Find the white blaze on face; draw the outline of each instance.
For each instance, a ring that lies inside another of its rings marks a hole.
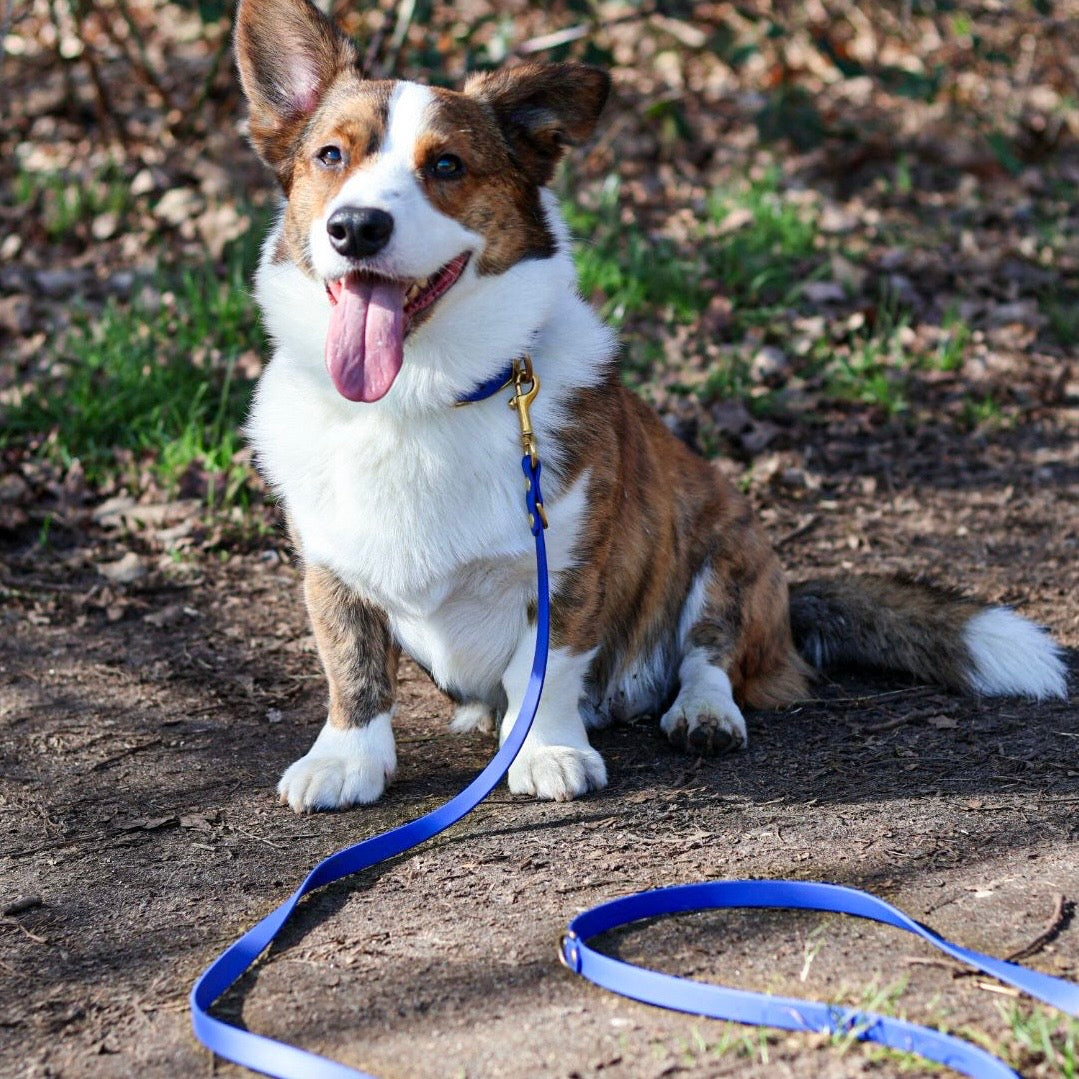
[[[317,273],[328,283],[333,307],[326,343],[326,365],[338,391],[349,400],[373,402],[388,393],[402,366],[407,325],[404,310],[409,283],[429,277],[460,254],[482,249],[482,238],[430,205],[417,174],[416,146],[429,110],[436,105],[430,88],[403,81],[396,86],[389,104],[386,136],[378,152],[349,178],[311,226],[309,239],[312,262]],[[378,253],[358,265],[336,252],[330,242],[326,222],[341,208],[379,209],[393,217],[393,230],[387,243]]]

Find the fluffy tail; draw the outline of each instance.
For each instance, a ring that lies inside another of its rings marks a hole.
[[[1041,699],[1068,696],[1062,651],[1044,629],[1004,607],[988,607],[944,590],[905,580],[873,577],[857,577],[840,580],[817,580],[791,586],[790,615],[795,644],[802,656],[819,670],[842,665],[904,671],[926,681],[977,694]]]

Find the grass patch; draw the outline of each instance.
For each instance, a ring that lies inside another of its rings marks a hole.
[[[193,463],[221,477],[226,502],[239,499],[247,470],[233,461],[242,444],[238,429],[250,402],[251,382],[236,375],[236,360],[249,349],[261,350],[265,342],[246,283],[250,269],[250,244],[235,245],[223,276],[210,266],[186,269],[166,283],[158,298],[137,300],[127,305],[111,300],[98,315],[80,314],[58,346],[49,377],[32,385],[3,418],[3,442],[41,440],[41,452],[67,467],[79,460],[90,483],[99,484],[113,476],[124,459],[149,464],[161,483],[172,487]]]
[[[702,256],[734,305],[736,320],[743,325],[769,323],[775,316],[775,308],[790,306],[797,302],[803,282],[812,276],[813,263],[817,260],[815,214],[783,197],[779,189],[780,175],[777,169],[770,169],[761,177],[734,188],[717,190],[713,194],[709,206],[711,221],[702,238]]]
[[[641,229],[628,226],[622,222],[619,198],[620,182],[616,176],[611,176],[603,183],[595,208],[585,208],[566,200],[561,209],[577,241],[575,256],[580,291],[587,299],[597,299],[601,317],[619,329],[630,315],[651,309],[663,321],[688,322],[696,316],[704,299],[698,267],[682,257],[673,242],[660,237],[649,236]]]
[[[1032,1007],[1013,1002],[1001,1011],[1014,1043],[1012,1055],[1015,1063],[1023,1067],[1039,1064],[1050,1067],[1062,1079],[1079,1079],[1079,1020],[1039,1006]]]
[[[11,191],[14,204],[36,214],[49,240],[60,240],[70,235],[77,227],[108,212],[122,218],[134,205],[130,182],[119,165],[111,163],[101,168],[86,182],[61,170],[39,173],[21,169],[13,180]]]
[[[828,350],[829,355],[825,363],[825,394],[833,398],[873,406],[890,416],[906,411],[909,406],[909,370],[915,362],[905,351],[896,328],[887,328],[869,335],[856,335],[851,342]]]
[[[1073,348],[1079,345],[1079,295],[1069,294],[1058,288],[1042,300],[1041,309],[1047,320],[1049,333],[1064,348]]]

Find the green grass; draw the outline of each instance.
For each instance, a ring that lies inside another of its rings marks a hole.
[[[1073,348],[1079,344],[1079,295],[1070,294],[1058,289],[1041,299],[1041,309],[1047,319],[1049,331],[1059,344],[1067,348]]]
[[[217,478],[217,497],[229,502],[241,496],[247,470],[233,461],[242,444],[238,428],[248,407],[252,386],[235,375],[236,359],[248,349],[262,350],[264,340],[247,286],[250,267],[248,244],[235,246],[223,277],[209,266],[188,269],[158,285],[163,289],[160,304],[110,302],[98,315],[80,314],[57,347],[50,378],[37,382],[3,418],[3,442],[42,440],[41,452],[67,466],[78,459],[91,483],[100,483],[116,473],[121,460],[134,456],[136,466],[148,462],[164,485],[173,485],[190,465],[198,464]]]
[[[1053,1074],[1063,1079],[1079,1079],[1079,1020],[1039,1006],[1031,1006],[1013,1003],[1002,1009],[1002,1015],[1008,1026],[1013,1043],[1009,1055],[1015,1065],[1029,1067],[1032,1062],[1050,1066]]]
[[[591,207],[567,198],[561,207],[577,241],[574,251],[581,293],[596,305],[603,318],[623,332],[623,369],[629,382],[637,385],[655,376],[674,326],[694,327],[717,292],[731,301],[732,315],[721,339],[738,342],[753,327],[772,327],[798,299],[805,281],[813,278],[821,259],[816,247],[814,214],[782,195],[778,170],[770,170],[757,179],[739,182],[714,192],[700,225],[684,244],[648,233],[633,222],[622,221],[618,178],[607,177]],[[748,372],[731,350],[731,355],[688,390],[713,399],[743,393]]]
[[[961,368],[966,356],[966,352],[973,336],[971,329],[962,320],[956,312],[951,311],[944,318],[942,324],[943,335],[937,346],[936,351],[927,358],[929,368],[945,372],[954,372]]]
[[[1014,1002],[999,1007],[1006,1031],[998,1041],[975,1029],[952,1030],[957,1036],[974,1042],[1021,1071],[1055,1076],[1059,1079],[1079,1079],[1079,1020],[1039,1005]],[[785,1034],[772,1028],[747,1027],[733,1022],[691,1028],[692,1042],[681,1041],[677,1044],[685,1065],[691,1067],[709,1058],[739,1058],[768,1067],[774,1051],[784,1042]],[[838,1031],[827,1037],[828,1046],[842,1056],[854,1050],[863,1054],[867,1062],[888,1068],[888,1074],[931,1071],[945,1073],[947,1069],[918,1056],[859,1040],[857,1026],[850,1031]],[[858,1011],[904,1018],[900,1003],[907,986],[906,978],[883,987],[869,986],[854,1003],[836,1001],[837,1007],[853,1007]],[[946,1021],[927,1021],[944,1032],[952,1029]],[[940,1001],[935,998],[926,1005],[934,1013]]]
[[[88,181],[59,170],[40,173],[20,170],[14,179],[11,190],[14,204],[37,214],[49,240],[59,240],[71,234],[78,226],[106,213],[112,213],[121,219],[134,205],[129,179],[118,165],[109,164],[96,171]]]
[[[563,207],[577,240],[576,257],[582,294],[596,302],[602,315],[623,332],[624,370],[631,385],[643,384],[662,375],[669,392],[694,394],[704,403],[744,395],[750,390],[749,360],[741,344],[750,339],[789,350],[795,335],[793,322],[801,313],[818,314],[821,308],[806,301],[805,285],[831,273],[830,252],[818,232],[815,202],[784,190],[779,170],[773,169],[714,190],[695,233],[683,244],[650,236],[622,218],[617,178],[608,178],[589,210],[567,201]],[[799,373],[817,377],[824,398],[872,406],[889,418],[908,413],[918,372],[960,370],[972,343],[972,330],[954,311],[947,314],[933,343],[911,343],[912,313],[886,291],[878,298],[869,321],[843,323],[832,318],[818,340],[812,342]],[[719,329],[701,329],[701,316],[716,293],[730,302],[730,316]],[[973,403],[961,422],[974,425],[994,421],[991,404]],[[679,327],[689,327],[686,352],[673,354],[668,342]],[[714,358],[704,374],[693,362],[693,351],[711,345]],[[1062,303],[1056,307],[1062,338],[1071,331],[1068,312]],[[768,412],[774,395],[754,399],[754,412]]]
[[[871,334],[854,336],[850,342],[831,347],[823,342],[826,358],[822,364],[825,374],[825,394],[832,398],[873,406],[891,417],[909,408],[909,371],[917,363],[902,346],[896,327],[890,326]]]
[[[734,304],[736,319],[747,326],[771,320],[776,306],[787,306],[797,301],[802,286],[817,259],[815,214],[785,198],[779,190],[779,170],[771,169],[758,179],[714,191],[709,204],[710,224],[702,238],[702,255],[710,269]],[[734,213],[745,223],[724,233],[723,226],[731,220]]]
[[[619,183],[617,177],[611,175],[603,185],[595,208],[584,208],[570,201],[564,202],[562,208],[572,233],[578,240],[575,251],[580,291],[588,300],[598,296],[601,316],[615,327],[621,327],[630,315],[650,310],[662,321],[688,322],[697,314],[703,301],[699,268],[682,255],[672,241],[646,235],[643,230],[622,223],[620,216]]]

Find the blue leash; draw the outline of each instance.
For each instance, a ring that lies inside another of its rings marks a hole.
[[[560,957],[565,965],[601,987],[642,1002],[696,1015],[784,1029],[850,1036],[919,1055],[977,1079],[1018,1079],[1017,1074],[996,1057],[960,1038],[903,1020],[839,1006],[700,983],[638,967],[591,949],[588,939],[638,920],[706,909],[749,908],[783,908],[843,913],[910,931],[952,957],[1065,1012],[1079,1016],[1079,985],[957,946],[879,898],[853,888],[817,882],[732,880],[689,884],[643,892],[604,903],[575,916],[561,942]]]
[[[1079,985],[956,946],[878,898],[858,890],[829,884],[792,881],[714,881],[643,892],[598,905],[574,918],[561,942],[560,958],[572,970],[600,986],[636,1000],[697,1015],[795,1030],[838,1033],[920,1055],[978,1079],[1018,1079],[1018,1075],[994,1056],[959,1038],[897,1019],[841,1007],[700,983],[637,967],[605,955],[587,945],[591,938],[633,921],[695,910],[738,907],[810,909],[848,914],[904,929],[935,945],[945,953],[1071,1015],[1079,1015]],[[195,983],[190,996],[193,1029],[198,1040],[219,1056],[276,1079],[373,1079],[369,1075],[285,1043],[236,1027],[209,1014],[212,1006],[249,969],[277,935],[302,898],[311,891],[395,857],[444,831],[476,807],[498,784],[520,750],[538,709],[546,668],[550,629],[550,602],[539,464],[527,410],[540,385],[529,368],[521,372],[512,406],[518,409],[526,453],[522,460],[530,527],[535,541],[538,592],[536,648],[529,682],[518,716],[508,737],[482,772],[455,798],[420,818],[332,854],[313,868],[296,891],[216,958]],[[492,380],[475,391],[492,396],[507,382]],[[532,379],[526,395],[521,380]]]

